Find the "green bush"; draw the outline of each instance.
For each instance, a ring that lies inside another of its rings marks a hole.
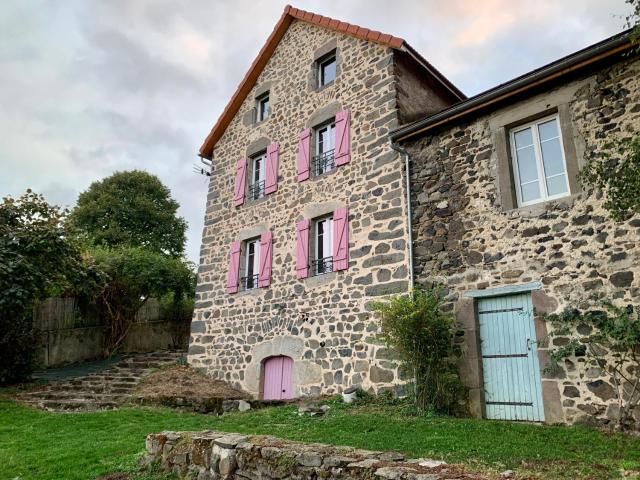
[[[392,297],[388,302],[376,302],[374,307],[381,319],[382,338],[397,354],[403,365],[413,375],[413,382],[409,385],[412,398],[417,412],[460,415],[466,413],[466,402],[467,392],[459,377],[456,362],[460,354],[454,340],[456,330],[453,317],[442,309],[443,300],[439,290],[435,288],[427,290],[416,290],[410,294]]]

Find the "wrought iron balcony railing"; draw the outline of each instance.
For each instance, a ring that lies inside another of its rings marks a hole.
[[[265,196],[265,180],[249,185],[249,200],[256,200],[261,198]]]
[[[240,280],[240,290],[244,291],[246,290],[250,290],[258,288],[258,279],[259,275],[257,273],[256,275],[241,277]]]
[[[322,275],[333,271],[333,257],[331,256],[318,259],[311,262],[312,271],[312,275],[315,276]]]
[[[335,150],[332,149],[321,154],[313,157],[313,175],[318,176],[333,170],[335,167]]]

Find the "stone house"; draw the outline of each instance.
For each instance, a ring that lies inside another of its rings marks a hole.
[[[381,295],[407,291],[411,283],[408,265],[407,179],[403,157],[391,148],[387,134],[400,125],[436,112],[466,97],[413,49],[403,39],[286,6],[283,14],[199,152],[212,162],[198,278],[196,307],[192,324],[189,357],[190,364],[268,400],[337,392],[352,384],[375,390],[398,387],[404,382],[388,352],[376,338],[377,326],[368,309],[368,303]]]
[[[630,135],[640,125],[639,64],[636,57],[623,56],[629,49],[628,31],[468,99],[404,40],[288,6],[199,151],[212,163],[189,352],[190,364],[267,400],[335,393],[355,384],[376,392],[387,388],[400,393],[407,378],[377,336],[378,325],[371,313],[370,301],[437,280],[446,284],[448,302],[464,333],[465,355],[459,367],[469,388],[472,412],[481,417],[570,423],[586,416],[604,423],[615,407],[610,380],[602,372],[585,368],[583,358],[566,362],[564,370],[551,377],[544,373],[549,347],[566,341],[550,332],[539,314],[557,311],[583,300],[606,298],[629,304],[637,297],[640,278],[637,243],[640,224],[638,217],[620,224],[609,221],[600,199],[586,196],[576,179],[581,166],[608,141]]]
[[[418,285],[437,278],[446,284],[448,299],[464,332],[466,354],[460,370],[470,390],[472,410],[476,416],[555,422],[587,421],[605,425],[618,409],[611,378],[601,370],[586,367],[584,357],[566,360],[560,373],[545,375],[550,349],[565,344],[568,339],[555,335],[540,315],[607,299],[622,305],[637,303],[640,292],[640,217],[617,223],[609,219],[600,198],[585,195],[576,176],[586,161],[612,141],[637,135],[640,125],[640,62],[637,55],[629,55],[629,32],[625,32],[394,131],[390,137],[405,149],[411,161],[411,192],[414,278]]]

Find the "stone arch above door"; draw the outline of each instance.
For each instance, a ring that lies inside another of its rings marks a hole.
[[[250,393],[257,397],[260,393],[260,386],[263,364],[264,360],[270,357],[279,356],[286,356],[291,358],[294,362],[293,373],[293,391],[294,397],[300,396],[300,386],[320,384],[322,380],[322,368],[314,362],[302,359],[304,351],[304,339],[289,335],[282,335],[253,346],[251,350],[251,355],[252,359],[245,373],[244,388]]]

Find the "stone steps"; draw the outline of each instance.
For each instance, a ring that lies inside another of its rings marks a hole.
[[[184,356],[184,352],[153,352],[155,353],[133,355],[102,371],[93,373],[64,382],[52,383],[41,390],[22,394],[19,398],[25,403],[47,411],[64,412],[83,412],[113,409],[132,399],[136,388],[142,379],[157,369],[175,364],[180,358]]]

